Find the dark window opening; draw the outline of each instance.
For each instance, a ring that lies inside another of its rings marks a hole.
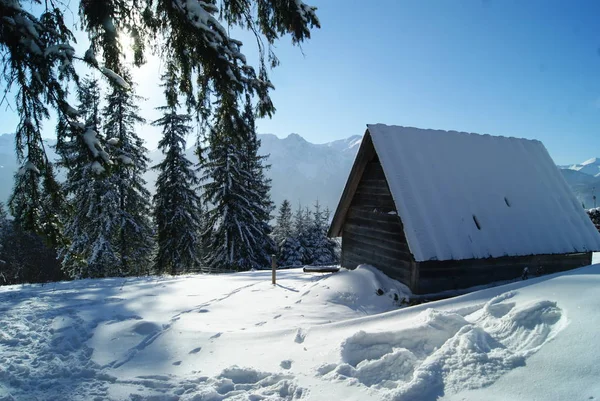
[[[509,201],[505,196],[504,199],[504,200],[507,206],[510,207],[511,207],[511,205]]]
[[[476,216],[474,214],[473,216],[473,220],[478,230],[481,230],[481,227],[479,222]]]

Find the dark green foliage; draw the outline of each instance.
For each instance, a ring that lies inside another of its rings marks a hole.
[[[309,208],[303,208],[299,206],[295,214],[294,221],[293,238],[298,244],[298,251],[293,253],[295,259],[297,255],[304,265],[317,265],[334,264],[338,262],[338,243],[334,240],[327,237],[327,230],[329,226],[329,210],[322,212],[318,200],[314,206],[314,210],[311,214]]]
[[[274,251],[274,246],[269,236],[270,228],[268,224],[272,207],[268,192],[271,183],[265,179],[263,159],[256,153],[259,143],[256,137],[253,121],[249,120],[247,114],[242,116],[229,114],[226,107],[221,107],[216,123],[209,136],[209,148],[206,159],[202,163],[203,173],[202,180],[203,200],[209,209],[207,213],[207,225],[209,229],[204,235],[207,245],[206,261],[212,268],[244,270],[255,268],[263,268],[269,265],[269,254]]]
[[[291,203],[287,200],[284,200],[281,204],[272,235],[278,249],[278,266],[301,266],[303,262],[300,243],[296,236],[292,219]]]
[[[119,256],[119,262],[113,274],[122,275],[133,275],[148,274],[153,248],[153,232],[151,220],[151,193],[146,189],[143,175],[148,167],[147,150],[142,139],[136,133],[137,126],[146,122],[139,114],[137,103],[141,100],[135,93],[132,86],[129,90],[113,83],[106,98],[106,104],[102,114],[104,121],[103,129],[106,140],[111,143],[113,163],[109,180],[116,193],[118,204],[114,214],[118,218],[114,224],[117,228],[116,238],[111,239],[114,243],[114,247]],[[131,77],[126,68],[120,67],[120,75],[127,81],[131,81]]]
[[[280,206],[278,214],[276,218],[276,224],[273,230],[273,236],[275,243],[279,246],[283,240],[287,238],[292,237],[293,233],[292,213],[291,209],[291,205],[289,201],[285,199]]]
[[[163,115],[160,119],[153,121],[153,125],[163,127],[163,137],[159,143],[159,147],[165,156],[164,160],[152,168],[158,170],[159,174],[156,183],[156,193],[154,197],[154,217],[157,228],[157,251],[154,261],[155,270],[160,273],[167,273],[176,274],[194,270],[201,266],[200,257],[202,248],[200,236],[202,228],[202,207],[200,199],[195,190],[199,182],[194,170],[192,162],[187,159],[185,154],[186,144],[186,138],[191,130],[189,123],[192,117],[177,113],[177,103],[175,98],[169,96],[173,91],[173,83],[171,74],[166,74],[163,79],[168,105],[161,108]]]
[[[8,220],[4,206],[0,203],[0,285],[56,281],[66,279],[57,260],[55,251],[45,243],[42,237],[36,234],[22,230],[14,220]]]
[[[328,209],[324,212],[321,209],[318,200],[315,204],[311,222],[309,226],[310,256],[310,264],[317,265],[333,264],[337,262],[336,251],[337,243],[332,239],[327,237],[327,232],[329,225],[329,217],[330,213]]]
[[[74,278],[103,277],[118,273],[114,268],[119,266],[117,252],[113,245],[113,239],[118,232],[117,219],[119,201],[116,189],[110,179],[110,175],[98,161],[90,162],[89,154],[90,150],[89,142],[101,138],[100,92],[97,80],[86,79],[82,83],[79,92],[79,112],[85,123],[86,138],[70,131],[70,126],[59,120],[58,128],[60,141],[57,145],[57,151],[61,157],[63,165],[68,166],[66,181],[64,187],[69,197],[70,213],[66,216],[65,233],[68,241],[59,251],[65,273]]]

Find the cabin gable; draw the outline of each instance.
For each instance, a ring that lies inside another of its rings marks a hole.
[[[417,279],[415,265],[405,236],[403,227],[378,157],[374,154],[366,164],[350,203],[342,229],[342,266],[353,269],[366,261],[376,267],[389,276],[397,279],[410,287],[416,284]]]

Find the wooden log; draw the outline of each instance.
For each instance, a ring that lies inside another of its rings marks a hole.
[[[316,266],[305,266],[303,269],[304,272],[309,273],[335,273],[339,271],[340,269],[339,267],[329,266],[320,266],[322,267]]]
[[[405,253],[410,254],[409,248],[403,236],[399,235],[387,235],[383,236],[373,232],[363,232],[362,235],[358,235],[350,229],[345,228],[343,232],[342,243],[347,237],[355,239],[357,237],[361,239],[359,240],[368,245],[380,246],[387,249],[392,249],[401,251]]]
[[[357,262],[360,264],[369,264],[379,268],[389,267],[391,269],[398,269],[406,272],[409,276],[411,272],[411,262],[386,255],[380,253],[378,254],[365,252],[355,248],[346,250],[345,260],[349,260]]]
[[[546,274],[568,270],[587,265],[591,262],[591,253],[582,254],[548,255],[536,255],[494,258],[459,260],[418,262],[418,268],[419,280],[414,292],[419,294],[466,288],[496,282],[520,279],[524,267],[529,267],[530,276],[534,276],[538,266],[542,266],[542,273]]]
[[[355,231],[360,235],[361,232],[370,232],[378,234],[378,236],[382,237],[386,235],[395,235],[404,238],[404,231],[402,227],[398,224],[393,223],[375,222],[374,223],[367,219],[357,218],[354,217],[347,220],[345,226],[344,224],[344,229],[348,228]]]
[[[389,189],[387,181],[384,179],[364,179],[360,181],[360,182],[356,190],[367,191],[371,190],[376,191],[383,190],[387,195],[391,196],[391,193]]]
[[[391,197],[377,196],[366,195],[362,193],[356,192],[351,203],[351,206],[359,206],[365,208],[369,207],[374,208],[384,208],[388,211],[395,211],[396,209],[395,203]]]
[[[366,219],[370,221],[388,223],[392,223],[398,225],[402,227],[401,220],[394,210],[393,213],[391,213],[364,207],[352,206],[348,213],[348,218],[359,218]]]

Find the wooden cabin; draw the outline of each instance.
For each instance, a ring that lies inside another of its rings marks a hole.
[[[361,264],[370,264],[407,285],[415,294],[426,294],[519,278],[526,266],[531,274],[562,271],[590,264],[592,251],[600,251],[600,236],[540,141],[447,131],[427,130],[378,124],[368,126],[330,227],[329,237],[342,237],[341,266],[352,269]]]

